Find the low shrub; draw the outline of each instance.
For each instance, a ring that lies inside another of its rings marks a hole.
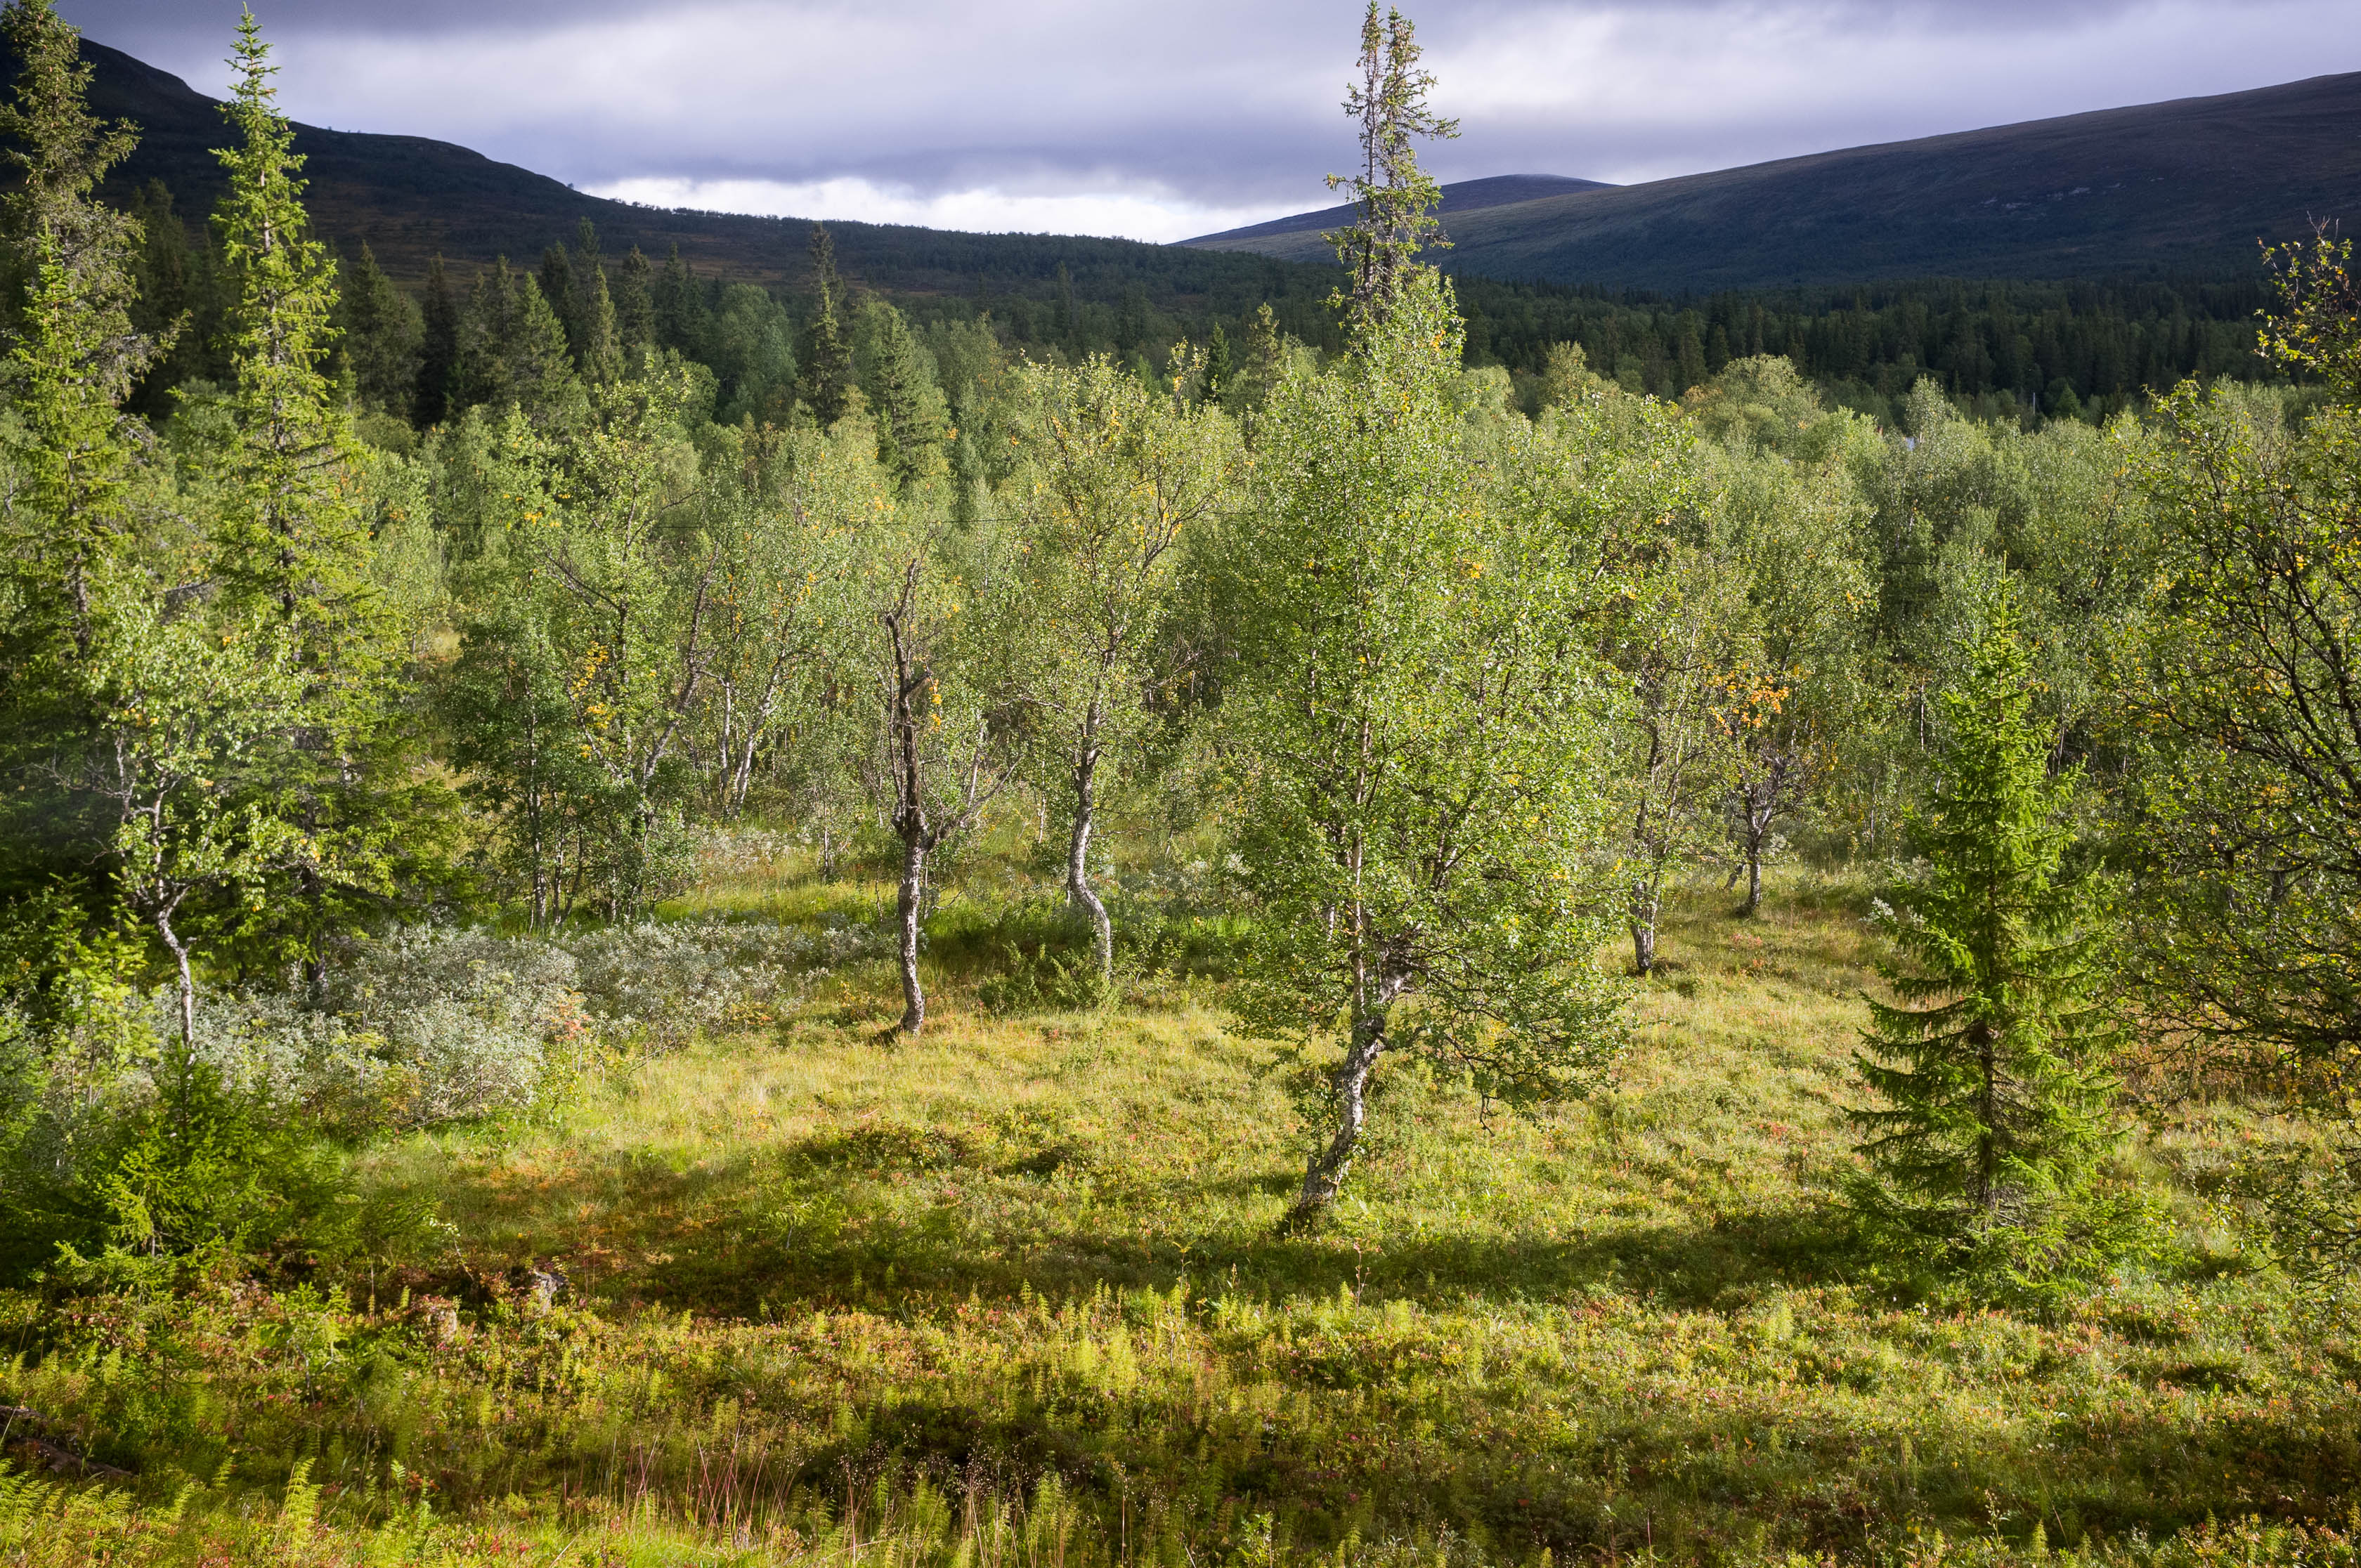
[[[317,1006],[282,991],[207,1000],[203,1053],[223,1076],[281,1105],[300,1106],[339,1132],[421,1127],[525,1110],[572,1078],[599,1047],[675,1048],[703,1029],[763,1021],[812,972],[873,954],[881,941],[865,927],[812,930],[756,923],[650,921],[556,936],[505,936],[486,929],[412,928],[352,947]]]

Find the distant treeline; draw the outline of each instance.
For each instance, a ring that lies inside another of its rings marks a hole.
[[[1833,401],[1892,424],[1913,385],[1929,377],[1972,415],[2103,418],[2186,378],[2265,379],[2275,374],[2252,349],[2267,288],[2259,269],[2250,279],[2042,282],[1933,280],[1675,299],[1632,291],[1456,278],[1470,364],[1504,366],[1530,398],[1554,343],[1579,343],[1591,367],[1631,390],[1676,397],[1738,358],[1784,355]],[[1341,272],[1278,260],[1207,276],[1202,253],[1177,247],[1115,249],[1080,242],[1072,259],[1015,274],[997,251],[973,249],[974,286],[961,293],[914,286],[899,266],[866,278],[858,249],[844,255],[847,286],[892,301],[921,332],[985,322],[1006,348],[1072,362],[1096,351],[1159,369],[1176,340],[1242,342],[1266,303],[1279,330],[1323,351],[1339,346],[1328,298]],[[605,259],[615,269],[620,325],[715,371],[718,408],[762,419],[781,412],[818,304],[816,291],[764,289],[634,253]],[[150,184],[131,205],[148,225],[137,314],[144,328],[186,320],[176,351],[156,368],[136,401],[152,418],[166,412],[172,387],[217,376],[218,264],[203,225],[187,223],[161,184]],[[347,323],[346,357],[364,381],[423,350],[431,367],[436,301],[399,297],[362,258],[347,258],[348,300],[376,300]],[[515,258],[515,278],[552,282],[551,255]],[[964,255],[928,253],[930,274],[956,272]],[[455,273],[447,281],[458,314],[476,280]],[[408,411],[439,417],[448,399],[432,390]]]

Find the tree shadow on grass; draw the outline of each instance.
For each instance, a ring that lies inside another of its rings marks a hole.
[[[724,1315],[777,1314],[802,1306],[926,1310],[945,1301],[1084,1298],[1103,1288],[1170,1290],[1185,1278],[1194,1293],[1272,1299],[1333,1297],[1339,1291],[1437,1305],[1558,1300],[1598,1289],[1647,1298],[1681,1310],[1730,1306],[1769,1286],[1816,1284],[1840,1275],[1850,1244],[1838,1219],[1800,1209],[1759,1210],[1684,1223],[1618,1223],[1608,1219],[1575,1237],[1462,1233],[1383,1241],[1335,1234],[1283,1234],[1238,1220],[1236,1177],[1138,1183],[1103,1201],[1057,1190],[1068,1150],[989,1151],[956,1133],[864,1127],[811,1137],[781,1152],[681,1171],[649,1158],[617,1156],[527,1178],[485,1178],[460,1198],[481,1269],[546,1258],[562,1263],[579,1292]],[[1293,1176],[1246,1179],[1258,1197],[1292,1191]],[[1188,1215],[1211,1214],[1206,1229],[1191,1234]],[[436,1185],[446,1195],[466,1179],[447,1175]]]

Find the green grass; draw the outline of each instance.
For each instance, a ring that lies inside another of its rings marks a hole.
[[[905,1043],[881,1034],[899,1006],[883,964],[812,977],[801,1001],[759,1029],[617,1070],[537,1122],[417,1135],[363,1152],[368,1183],[433,1196],[454,1228],[448,1252],[366,1281],[269,1291],[226,1275],[174,1295],[0,1307],[0,1398],[58,1416],[153,1506],[196,1481],[180,1524],[134,1511],[142,1537],[119,1561],[214,1550],[229,1561],[832,1561],[873,1551],[928,1563],[1509,1561],[1999,1561],[2069,1546],[2138,1562],[2349,1561],[2343,1520],[2361,1466],[2353,1345],[2241,1254],[2218,1197],[2241,1149],[2274,1135],[2268,1118],[2233,1104],[2184,1105],[2145,1128],[2126,1159],[2175,1202],[2187,1259],[2170,1271],[2114,1279],[2037,1316],[1880,1293],[1830,1200],[1872,946],[1857,886],[1796,873],[1749,923],[1699,894],[1667,928],[1664,972],[1636,992],[1636,1047],[1608,1092],[1523,1120],[1398,1062],[1378,1094],[1379,1140],[1331,1225],[1310,1237],[1276,1233],[1305,1146],[1272,1048],[1229,1036],[1207,981],[1137,979],[1119,1007],[1004,1018],[979,1008],[994,908],[946,905],[928,1033]],[[689,910],[816,920],[877,908],[873,886],[818,887],[788,874],[702,891]],[[296,1459],[324,1491],[316,1524],[279,1519]],[[516,1282],[554,1262],[570,1287],[546,1312]]]

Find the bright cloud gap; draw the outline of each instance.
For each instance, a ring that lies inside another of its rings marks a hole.
[[[1286,205],[1211,206],[1125,192],[1014,192],[989,187],[922,193],[850,176],[805,181],[650,176],[631,178],[586,188],[594,195],[660,207],[918,226],[970,232],[1087,235],[1166,243],[1267,220],[1297,209]]]

